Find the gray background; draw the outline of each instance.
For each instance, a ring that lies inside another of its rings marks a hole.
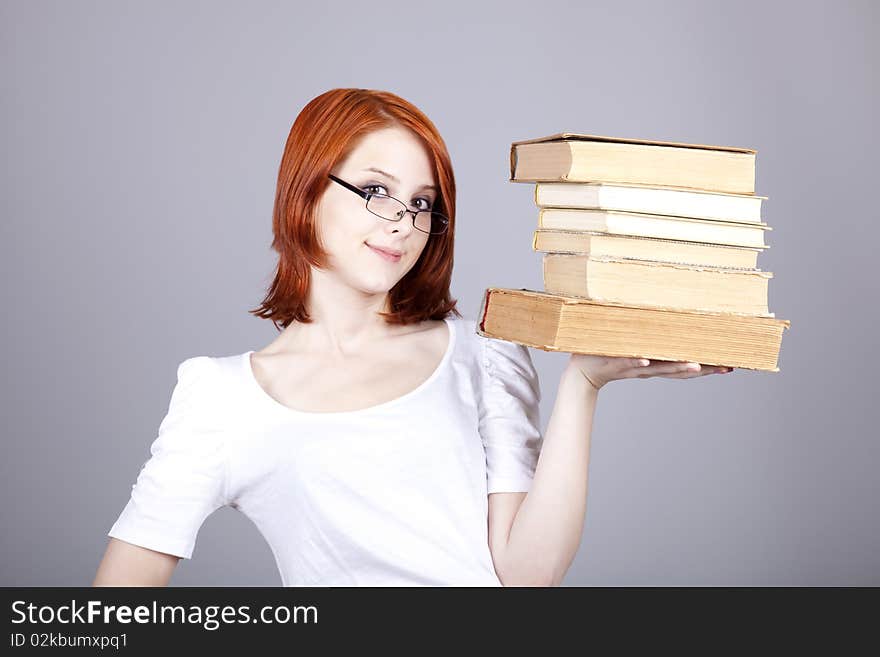
[[[245,312],[258,304],[272,273],[270,221],[277,168],[290,125],[307,101],[331,87],[386,88],[414,102],[434,120],[450,148],[460,193],[453,290],[464,316],[474,317],[486,286],[542,288],[540,258],[529,245],[537,217],[532,185],[507,182],[509,142],[564,131],[751,147],[757,149],[757,194],[765,195],[764,218],[773,228],[758,266],[772,272],[769,309],[793,324],[784,337],[778,374],[741,371],[686,381],[656,379],[613,382],[600,395],[593,435],[586,526],[579,552],[564,585],[880,585],[880,532],[876,387],[877,217],[878,5],[872,2],[544,2],[536,3],[286,2],[3,2],[0,6],[3,89],[2,266],[5,352],[0,585],[88,585],[167,406],[178,362],[193,355],[226,355],[263,347],[276,329]],[[202,525],[193,561],[181,561],[172,585],[279,585],[270,548],[247,518],[224,507]],[[566,355],[531,350],[541,377],[545,429]]]

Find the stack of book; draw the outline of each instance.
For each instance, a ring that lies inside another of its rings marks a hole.
[[[539,224],[533,235],[532,250],[543,253],[544,290],[489,288],[484,293],[477,329],[480,334],[546,350],[693,362],[776,372],[782,334],[791,322],[775,318],[768,308],[768,284],[773,275],[756,267],[758,254],[768,247],[764,236],[771,228],[761,220],[761,204],[766,197],[754,195],[756,151],[749,149],[564,133],[512,143],[510,154],[510,182],[534,182]]]

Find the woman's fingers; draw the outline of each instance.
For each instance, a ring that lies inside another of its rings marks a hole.
[[[648,366],[637,366],[630,369],[625,373],[626,378],[646,378],[660,376],[671,378],[692,378],[709,374],[725,372],[732,368],[721,366],[703,365],[696,363],[660,361],[651,361]]]
[[[698,371],[688,371],[663,375],[669,378],[693,378],[718,373],[726,373],[733,370],[733,368],[723,366],[701,365],[701,369]]]
[[[651,361],[651,365],[634,368],[636,378],[645,378],[680,373],[699,371],[698,369],[694,369],[694,364],[685,362]]]

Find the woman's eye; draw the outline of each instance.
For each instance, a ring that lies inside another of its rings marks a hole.
[[[386,186],[379,184],[370,184],[362,187],[363,191],[372,194],[380,194],[389,195]],[[421,206],[415,205],[421,210],[430,210],[432,206],[431,200],[423,197],[419,197],[413,200],[416,204],[420,201],[425,204]]]

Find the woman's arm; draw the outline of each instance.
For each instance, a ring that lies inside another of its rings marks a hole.
[[[657,377],[690,378],[718,372],[728,372],[730,368],[703,366],[695,370],[683,363],[578,355],[572,355],[562,375],[529,493],[500,494],[490,495],[490,540],[494,543],[492,553],[497,574],[504,586],[556,586],[560,584],[576,554],[581,539],[585,516],[591,432],[599,389],[612,379]]]
[[[92,587],[107,586],[143,586],[162,587],[167,586],[180,557],[137,546],[111,537],[93,582]]]

